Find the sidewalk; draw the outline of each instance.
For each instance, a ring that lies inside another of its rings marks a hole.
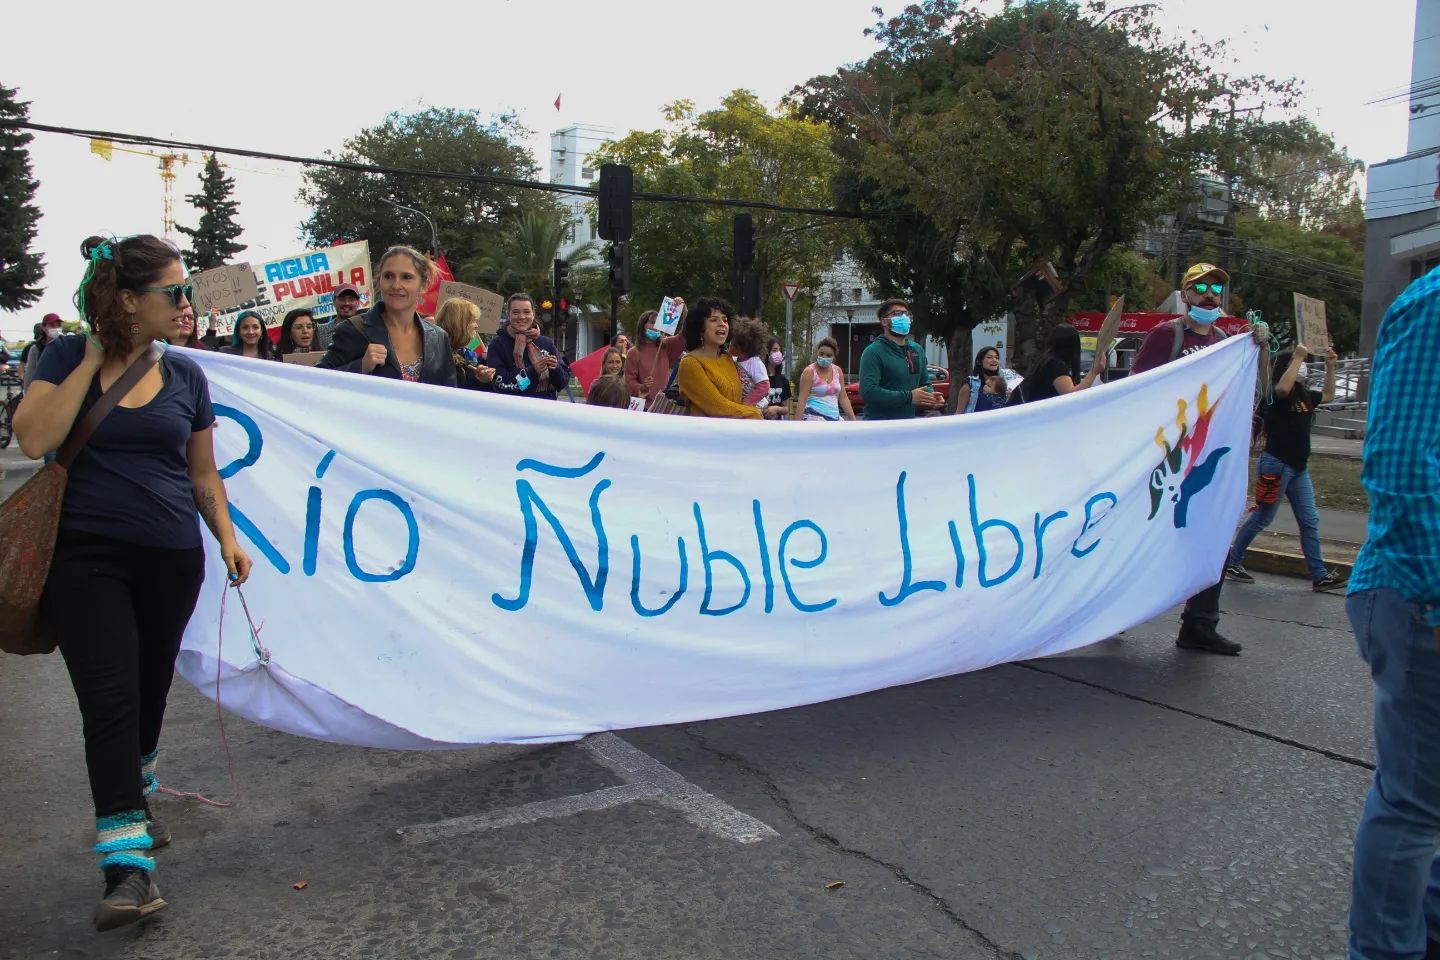
[[[1362,459],[1363,441],[1359,440],[1334,438],[1312,435],[1311,441],[1312,453],[1316,455],[1335,456],[1353,459]]]
[[[1310,578],[1303,556],[1298,529],[1293,513],[1286,504],[1281,507],[1269,529],[1262,531],[1246,552],[1245,565],[1248,570],[1305,578]],[[1360,513],[1320,508],[1321,555],[1327,566],[1343,576],[1348,576],[1360,548],[1367,538],[1368,516]]]

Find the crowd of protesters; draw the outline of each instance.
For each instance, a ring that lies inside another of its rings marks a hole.
[[[26,454],[53,455],[84,410],[123,375],[140,375],[121,404],[151,411],[147,418],[104,420],[70,471],[54,565],[63,586],[43,599],[80,703],[105,890],[94,920],[102,930],[132,922],[162,907],[149,851],[170,839],[149,808],[165,701],[183,627],[192,613],[204,574],[199,521],[214,535],[234,584],[245,582],[251,563],[235,539],[211,443],[214,416],[204,373],[185,351],[210,349],[244,359],[300,362],[354,374],[551,401],[570,390],[571,373],[555,343],[543,333],[532,296],[513,293],[489,342],[481,336],[481,308],[463,299],[450,299],[430,318],[420,311],[438,269],[426,255],[408,246],[390,246],[376,264],[374,301],[365,310],[360,290],[346,283],[333,291],[333,318],[320,323],[311,309],[292,309],[284,317],[273,341],[259,312],[241,311],[228,338],[221,338],[213,310],[203,337],[178,252],[154,236],[86,240],[86,274],[76,301],[89,333],[65,337],[60,316],[48,313],[20,360],[27,393],[13,424]],[[650,310],[604,351],[585,400],[592,406],[741,420],[856,421],[836,341],[825,336],[804,359],[792,394],[783,347],[757,318],[741,316],[722,297],[704,296],[681,308],[679,332],[667,336]],[[1274,389],[1262,413],[1265,432],[1254,511],[1237,535],[1225,570],[1229,579],[1252,583],[1241,562],[1251,540],[1271,522],[1282,498],[1292,501],[1316,590],[1341,584],[1321,562],[1313,490],[1306,466],[1313,409],[1335,395],[1335,354],[1326,354],[1324,391],[1304,386],[1307,347],[1300,343],[1274,360]],[[877,311],[881,334],[863,350],[856,373],[864,421],[900,420],[940,413],[947,400],[937,391],[906,300],[889,299]],[[968,416],[1096,388],[1107,366],[1102,350],[1083,372],[1079,332],[1065,324],[1055,327],[1018,388],[1008,386],[996,348],[981,349],[953,399],[956,414]],[[1132,372],[1139,373],[1219,342],[1226,272],[1203,262],[1190,268],[1181,287],[1188,313],[1151,331],[1139,348]],[[1238,654],[1241,646],[1218,634],[1220,580],[1188,601],[1176,645],[1209,653]],[[135,510],[165,494],[166,511]],[[104,678],[123,673],[135,681],[119,689]],[[77,589],[105,602],[70,603]],[[1268,347],[1268,330],[1257,327],[1253,335]]]

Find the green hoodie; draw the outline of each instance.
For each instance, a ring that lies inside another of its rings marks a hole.
[[[863,420],[888,420],[912,418],[916,415],[912,391],[929,383],[926,358],[919,344],[907,339],[903,347],[886,336],[881,336],[865,348],[860,365],[860,394],[864,404]]]

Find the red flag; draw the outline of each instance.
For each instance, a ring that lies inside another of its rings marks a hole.
[[[419,307],[419,313],[425,317],[433,317],[436,311],[440,285],[444,281],[453,281],[454,277],[443,254],[439,252],[434,259],[437,269],[427,290],[424,299]]]
[[[554,102],[554,106],[558,113],[561,108],[561,95],[557,95],[557,96]]]

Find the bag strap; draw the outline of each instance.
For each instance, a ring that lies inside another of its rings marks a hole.
[[[58,452],[55,461],[68,470],[84,445],[90,438],[98,426],[119,402],[160,359],[161,351],[153,342],[149,348],[130,364],[122,374],[100,397],[81,419],[74,424]]]
[[[1173,361],[1179,357],[1183,347],[1184,333],[1184,323],[1183,318],[1176,318],[1171,321],[1173,332],[1173,341],[1169,359]]]

